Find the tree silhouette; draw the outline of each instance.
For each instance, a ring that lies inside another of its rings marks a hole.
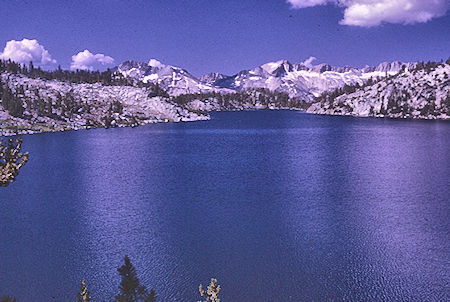
[[[77,298],[76,302],[87,302],[91,301],[91,299],[89,291],[87,289],[86,284],[84,279],[81,283],[80,291],[81,292],[77,293]]]
[[[140,301],[147,302],[155,302],[157,297],[155,292],[152,288],[149,293],[145,286],[141,285],[137,276],[136,269],[132,264],[128,256],[124,256],[124,264],[117,269],[121,277],[121,282],[119,286],[120,293],[115,296],[117,302],[136,302]]]
[[[28,153],[22,154],[20,152],[22,144],[22,139],[18,138],[14,144],[13,139],[9,139],[7,144],[4,144],[0,139],[0,186],[8,186],[11,182],[15,181],[15,179],[19,173],[20,168],[22,168],[28,160]]]

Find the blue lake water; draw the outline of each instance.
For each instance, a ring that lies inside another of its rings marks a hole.
[[[118,291],[119,277],[116,268],[122,264],[124,255],[129,255],[143,284],[156,289],[161,301],[198,301],[198,284],[208,284],[211,277],[217,278],[222,288],[221,301],[382,301],[450,301],[450,122],[441,122],[319,116],[292,111],[215,112],[209,122],[155,124],[137,128],[103,129],[24,136],[24,150],[30,152],[30,161],[22,170],[16,182],[6,188],[0,188],[0,294],[12,294],[22,301],[73,301],[82,279],[86,280],[94,301],[111,301]]]

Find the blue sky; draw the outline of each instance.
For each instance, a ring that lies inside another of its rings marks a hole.
[[[80,54],[80,62],[95,62],[103,68],[131,59],[147,62],[150,58],[156,58],[164,63],[183,67],[197,76],[210,72],[233,73],[279,59],[287,59],[293,62],[301,62],[312,56],[317,58],[316,63],[328,63],[334,65],[349,65],[359,67],[395,60],[407,61],[447,59],[450,55],[450,16],[446,12],[449,6],[449,0],[388,0],[336,0],[289,0],[240,0],[217,1],[213,0],[184,1],[180,0],[148,0],[32,1],[0,0],[0,51],[13,57],[17,45],[4,50],[6,43],[11,40],[36,39],[38,45],[45,49],[51,58],[45,60],[48,69],[58,63],[64,68],[70,68],[73,56],[87,49],[89,53]],[[400,2],[398,7],[389,7],[377,12],[370,5],[374,2],[389,5],[395,2]],[[92,66],[88,63],[74,66]],[[408,4],[408,12],[403,9]]]

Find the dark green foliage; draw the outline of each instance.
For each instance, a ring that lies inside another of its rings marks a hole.
[[[44,71],[39,67],[36,69],[31,61],[28,66],[16,63],[10,60],[0,60],[0,72],[6,72],[14,74],[23,74],[32,78],[39,78],[49,80],[56,80],[75,83],[101,83],[105,85],[133,85],[133,81],[125,78],[122,75],[113,73],[110,69],[103,72],[97,71],[78,70],[74,71],[62,70],[60,65],[57,70],[51,71]]]
[[[258,104],[259,106],[267,108],[271,105],[278,108],[301,108],[304,104],[302,101],[296,98],[290,98],[288,94],[261,88],[259,89],[250,89],[235,93],[223,94],[216,92],[204,93],[184,94],[171,98],[172,101],[177,104],[183,106],[192,101],[197,100],[204,102],[213,101],[217,101],[221,109],[233,110],[234,109],[239,109],[243,103],[250,103],[254,105]]]
[[[24,109],[23,104],[21,99],[18,95],[13,93],[11,89],[7,86],[3,89],[2,94],[2,101],[1,103],[4,109],[8,111],[10,115],[17,117],[19,117],[23,115]]]
[[[368,86],[372,86],[379,82],[383,81],[388,85],[393,83],[393,78],[400,75],[406,71],[406,66],[402,65],[399,75],[393,76],[389,76],[385,78],[370,79],[361,86],[359,84],[351,85],[347,85],[329,92],[325,92],[320,96],[316,98],[316,102],[320,102],[323,104],[328,104],[329,107],[332,107],[334,101],[338,96],[350,94],[358,90],[363,89]],[[385,101],[386,105],[385,106],[383,100],[380,100],[382,105],[379,113],[383,115],[401,113],[405,116],[410,115],[414,109],[409,106],[408,101],[411,97],[410,93],[404,89],[392,95]],[[410,70],[413,74],[417,71],[424,70],[428,73],[445,64],[449,64],[448,60],[446,63],[440,62],[418,62],[414,70]],[[435,110],[435,96],[431,96],[428,104],[423,107],[421,111],[421,115],[435,115],[439,114]],[[372,108],[369,115],[374,115],[377,113]],[[423,85],[429,89],[433,88],[427,83]],[[414,93],[415,87],[409,87]],[[397,89],[395,82],[392,88]],[[380,87],[375,87],[380,92]],[[445,74],[444,78],[447,78]]]
[[[100,83],[109,86],[113,85],[122,86],[133,86],[141,88],[147,88],[151,89],[150,96],[157,96],[168,97],[167,92],[161,88],[160,88],[158,84],[146,83],[129,78],[125,78],[122,74],[115,72],[115,73],[108,69],[105,72],[95,71],[78,70],[74,71],[63,70],[58,65],[58,69],[53,71],[45,71],[39,68],[35,68],[32,62],[29,63],[28,67],[24,64],[22,65],[10,60],[0,60],[0,72],[6,72],[16,74],[23,74],[32,78],[39,78],[47,80],[55,80],[74,83]]]
[[[114,119],[111,115],[109,111],[106,115],[101,118],[101,119],[103,122],[103,127],[107,129],[111,127],[112,123],[114,120]]]
[[[3,94],[3,83],[1,77],[0,78],[0,100],[2,98]]]
[[[361,86],[359,83],[357,83],[353,85],[347,85],[347,84],[340,88],[338,88],[332,91],[328,91],[324,92],[321,96],[317,97],[316,100],[318,102],[327,102],[331,103],[339,96],[346,94],[350,94],[355,92],[360,89],[363,89],[364,87],[373,85],[377,81],[374,81],[371,77],[368,81]]]
[[[418,62],[416,66],[415,70],[425,70],[428,72],[435,70],[438,66],[443,65],[444,65],[444,63],[434,62],[427,61],[429,62]],[[446,64],[450,64],[449,62],[446,62]]]
[[[116,100],[110,104],[109,110],[110,112],[122,114],[123,112],[123,104],[120,102]]]
[[[0,73],[5,72],[16,74],[22,74],[32,78],[39,78],[47,80],[55,80],[73,83],[87,83],[91,84],[98,83],[109,86],[115,85],[118,86],[132,86],[142,88],[147,88],[150,90],[149,97],[159,96],[168,98],[169,96],[166,91],[157,84],[147,83],[130,78],[125,78],[121,73],[113,72],[109,69],[103,72],[97,71],[78,70],[74,71],[62,70],[60,66],[55,71],[45,71],[39,68],[35,68],[31,61],[28,66],[19,64],[10,60],[0,60]],[[2,94],[2,84],[0,79],[0,99]]]
[[[141,285],[137,276],[136,270],[132,264],[128,256],[124,256],[124,264],[117,269],[121,277],[121,282],[119,286],[120,293],[115,296],[116,301],[121,302],[135,302],[139,301],[148,302],[155,302],[157,297],[155,292],[152,288],[149,293],[145,286]]]
[[[19,152],[21,151],[22,139],[18,138],[15,143],[13,139],[9,139],[7,144],[4,144],[0,139],[0,186],[7,186],[15,180],[19,173],[19,171],[25,164],[28,160],[28,153],[23,154]]]
[[[155,84],[150,87],[151,88],[151,92],[149,93],[148,97],[155,97],[159,96],[169,98],[169,96],[167,92],[164,89],[160,88],[159,84]]]

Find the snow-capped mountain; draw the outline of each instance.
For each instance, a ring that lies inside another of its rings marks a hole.
[[[5,68],[0,73],[0,136],[29,133],[62,131],[66,130],[133,126],[144,125],[150,123],[174,121],[172,122],[206,120],[210,118],[208,111],[263,109],[301,109],[304,104],[296,99],[290,99],[286,94],[268,91],[263,89],[234,93],[218,94],[214,93],[190,94],[175,96],[170,96],[164,91],[154,85],[142,85],[138,82],[120,80],[113,82],[115,75],[106,74],[110,77],[97,74],[99,82],[87,83],[87,77],[81,82],[55,79],[55,73],[47,73],[43,78],[35,77],[23,70],[11,73]],[[15,67],[13,63],[7,63],[11,70]],[[137,68],[134,72],[140,72]],[[77,75],[73,75],[73,81]]]
[[[415,63],[407,63],[395,62],[389,63],[385,62],[375,67],[366,67],[361,69],[349,67],[336,67],[326,64],[322,64],[314,66],[307,66],[303,64],[292,64],[285,60],[275,62],[267,63],[254,69],[242,71],[235,75],[216,80],[212,85],[223,88],[233,89],[238,91],[253,88],[266,88],[275,91],[288,93],[292,97],[298,97],[303,100],[311,102],[314,98],[326,91],[330,91],[347,85],[362,84],[371,78],[384,77],[388,75],[393,75],[399,72],[402,68],[411,69],[415,66]]]
[[[209,74],[201,76],[199,79],[202,83],[206,83],[206,84],[214,86],[214,83],[225,78],[228,78],[229,76],[219,73],[209,73]]]
[[[230,93],[227,89],[220,89],[200,80],[184,69],[169,65],[165,65],[155,59],[152,59],[147,63],[132,61],[126,61],[112,70],[121,74],[126,77],[132,78],[145,83],[152,83],[157,84],[163,89],[167,91],[170,95],[175,96],[182,94],[215,92]]]
[[[367,116],[401,118],[442,119],[450,119],[450,65],[442,63],[440,64],[431,64],[420,69],[410,71],[402,72],[394,76],[386,78],[372,85],[368,85],[355,91],[355,92],[334,97],[330,96],[323,96],[320,101],[313,104],[308,108],[307,112],[311,113],[337,115]],[[388,67],[384,66],[379,68],[383,71],[402,67],[397,65]]]
[[[387,117],[401,117],[435,119],[448,119],[450,114],[450,87],[449,83],[450,65],[441,63],[383,63],[375,67],[356,68],[348,67],[336,67],[326,64],[315,65],[293,64],[285,60],[268,63],[250,70],[245,70],[231,76],[215,73],[198,78],[181,68],[163,64],[153,59],[146,63],[127,61],[115,68],[112,73],[94,75],[98,83],[92,82],[94,74],[82,80],[74,73],[70,79],[56,79],[61,74],[38,71],[30,75],[31,71],[23,69],[11,62],[3,62],[3,70],[0,74],[0,136],[17,131],[22,133],[100,127],[139,125],[159,121],[188,121],[209,119],[207,112],[219,110],[276,109],[299,109],[307,107],[306,102],[313,102],[325,92],[328,97],[309,106],[308,113]],[[335,88],[343,88],[348,94],[334,93]],[[142,85],[142,83],[152,83],[157,85]]]
[[[403,63],[398,61],[395,61],[391,62],[384,62],[378,65],[379,66],[371,67],[369,66],[362,69],[362,72],[367,73],[376,72],[380,72],[397,73],[401,70],[402,70],[403,65],[406,70],[414,69],[417,65],[417,63]]]
[[[149,63],[130,61],[122,63],[114,70],[126,77],[130,77],[140,81],[156,83],[171,95],[176,95],[194,93],[218,92],[223,94],[250,89],[263,88],[274,91],[286,93],[290,96],[298,98],[306,102],[312,102],[314,98],[326,91],[330,91],[347,85],[362,84],[371,78],[383,77],[396,74],[403,68],[407,70],[414,68],[415,63],[385,62],[377,66],[361,68],[343,67],[336,67],[326,64],[321,64],[314,66],[307,66],[301,63],[292,65],[287,59],[268,63],[250,70],[244,70],[232,76],[228,76],[218,73],[211,73],[197,78],[184,69],[164,64],[152,58]]]

